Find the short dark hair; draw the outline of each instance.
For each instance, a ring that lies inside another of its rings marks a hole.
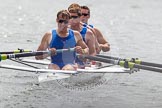
[[[81,9],[85,9],[88,10],[88,14],[90,15],[90,10],[88,6],[83,5],[82,7],[81,5]]]
[[[79,4],[74,3],[72,4],[68,7],[68,11],[71,13],[77,13],[79,17],[80,15],[81,17],[81,8]]]
[[[75,8],[80,9],[81,8],[79,4],[75,3],[71,4],[68,8],[69,11],[71,8],[74,8],[77,9]]]
[[[70,15],[68,11],[66,10],[62,10],[57,13],[57,18],[59,18],[59,15],[62,15],[62,18],[66,18],[70,19]]]

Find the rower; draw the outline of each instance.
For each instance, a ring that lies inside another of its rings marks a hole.
[[[48,67],[51,69],[55,69],[60,70],[60,69],[65,70],[75,70],[76,66],[75,62],[76,54],[76,53],[83,54],[88,54],[89,50],[87,46],[84,42],[79,32],[68,29],[68,25],[70,17],[70,15],[68,11],[66,10],[62,10],[57,13],[56,23],[57,21],[57,28],[52,30],[52,31],[45,33],[39,46],[37,50],[39,51],[41,50],[45,50],[49,49],[50,50],[52,55],[51,58],[51,63]],[[56,50],[61,49],[66,49],[68,48],[74,48],[75,50],[75,52],[68,52],[60,53],[56,54]],[[37,60],[46,58],[48,56],[36,56],[36,58]]]
[[[84,26],[80,25],[81,19],[80,20],[81,13],[81,9],[79,5],[80,4],[76,4],[75,3],[71,4],[68,8],[68,12],[69,11],[71,17],[70,22],[69,24],[71,29],[80,32],[80,34],[81,34],[84,41],[88,47],[89,49],[89,55],[94,55],[92,56],[96,55],[95,44],[95,38],[91,30],[90,30],[86,27],[82,27]],[[82,61],[78,58],[77,57],[76,61],[79,66],[79,68],[84,68],[85,66],[85,60],[84,62]]]
[[[89,49],[89,55],[96,55],[95,44],[95,38],[92,32],[93,31],[91,31],[85,27],[84,27],[80,25],[81,19],[80,20],[81,14],[81,9],[79,5],[80,4],[76,4],[75,3],[71,4],[68,8],[68,10],[71,16],[70,22],[69,25],[70,23],[70,28],[73,30],[75,30],[79,32],[81,33],[79,34],[81,34],[84,41],[87,45]]]
[[[86,27],[92,30],[96,38],[98,43],[96,43],[96,48],[98,50],[96,50],[98,54],[101,50],[104,52],[106,52],[110,50],[110,45],[106,39],[104,37],[99,29],[90,24],[88,24],[88,21],[90,17],[90,9],[86,6],[81,6],[81,14],[82,14],[80,18],[82,22],[81,24],[85,27]],[[98,49],[98,44],[99,43],[99,47]]]

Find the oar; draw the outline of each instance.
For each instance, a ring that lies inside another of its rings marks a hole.
[[[128,61],[133,62],[137,64],[149,66],[157,67],[162,68],[162,64],[160,64],[148,62],[143,61],[137,58],[127,59],[126,59],[115,57],[105,55],[101,55],[99,54],[95,56],[111,59],[118,60]]]
[[[51,51],[50,50],[46,51],[36,51],[24,53],[8,54],[0,54],[0,61],[3,60],[14,58],[25,57],[37,56],[47,54],[50,56],[51,55]],[[70,51],[74,51],[74,48],[71,48],[67,49],[60,49],[56,50],[56,53],[68,52],[68,51],[72,52]]]
[[[6,51],[2,52],[0,52],[0,54],[9,54],[20,53],[29,52],[33,52],[31,50],[21,49],[18,48],[17,50],[9,51],[4,52]]]
[[[126,68],[130,68],[131,69],[136,68],[146,70],[158,72],[162,73],[162,69],[160,68],[153,67],[147,66],[136,64],[132,62],[120,60],[108,59],[106,59],[102,57],[93,56],[85,55],[76,55],[81,59],[88,59],[98,61],[112,64],[119,65],[122,67]]]

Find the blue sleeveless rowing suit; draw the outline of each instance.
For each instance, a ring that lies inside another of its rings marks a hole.
[[[82,27],[82,31],[80,31],[80,33],[84,42],[87,42],[85,40],[85,36],[87,31],[87,27]]]
[[[94,26],[93,25],[84,23],[83,25],[84,27],[91,26],[89,27],[94,28]]]
[[[52,39],[50,44],[50,48],[63,49],[74,48],[76,46],[76,42],[73,31],[71,30],[69,30],[69,34],[68,36],[63,38],[59,36],[58,35],[55,29],[54,31],[53,29],[52,34]],[[67,52],[57,53],[57,55],[51,56],[51,63],[58,65],[60,68],[61,70],[62,68],[63,67],[68,64],[74,64],[75,62],[76,55],[74,51],[72,52]]]
[[[85,41],[85,37],[87,30],[87,28],[86,27],[82,27],[82,29],[80,33],[84,42],[87,43]],[[80,65],[84,65],[84,62],[82,61],[78,58],[76,58],[76,63]]]

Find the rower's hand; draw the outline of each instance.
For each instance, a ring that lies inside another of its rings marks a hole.
[[[101,52],[102,48],[100,47],[96,47],[96,53],[99,54]]]
[[[51,48],[49,49],[51,52],[51,56],[56,55],[56,53],[57,53],[55,48]]]
[[[84,52],[82,48],[80,47],[82,46],[76,46],[75,49],[76,53],[80,54],[84,54]]]
[[[101,47],[97,40],[96,39],[95,46],[96,52],[98,55],[101,51],[102,49],[102,45]]]
[[[110,46],[107,42],[107,44],[100,44],[100,47],[103,52],[106,52],[110,50]]]

